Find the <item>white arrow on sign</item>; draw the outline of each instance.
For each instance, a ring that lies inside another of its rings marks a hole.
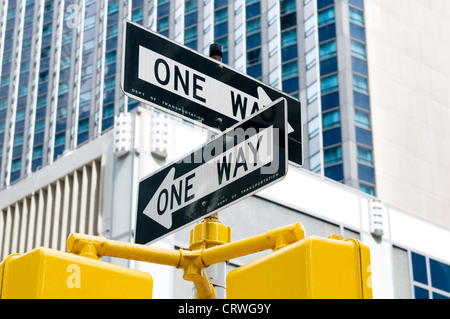
[[[235,119],[239,122],[269,104],[273,102],[261,86],[257,88],[258,98],[230,86],[224,83],[177,62],[156,52],[139,45],[139,72],[138,77],[142,80],[167,90],[182,97],[211,109],[231,118]],[[289,123],[288,128],[288,134],[295,131]]]
[[[272,126],[264,129],[227,150],[219,154],[188,173],[175,178],[176,169],[173,167],[166,176],[161,184],[145,208],[143,213],[161,225],[168,229],[172,227],[172,213],[197,200],[258,169],[271,162],[278,166],[278,155],[273,148],[274,134],[277,134]],[[261,173],[271,173],[275,169],[269,166],[262,169]],[[217,139],[225,139],[228,134],[224,134]]]

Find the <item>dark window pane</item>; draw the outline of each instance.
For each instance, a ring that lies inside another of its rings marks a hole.
[[[338,128],[331,129],[323,132],[323,147],[325,147],[341,143],[342,139],[341,138],[341,129],[340,127],[336,127]]]
[[[359,107],[368,111],[370,111],[370,105],[369,96],[367,95],[356,92],[353,92],[354,100],[354,105]]]
[[[321,76],[335,72],[338,70],[337,63],[337,58],[335,57],[329,59],[321,61],[320,64],[320,74]]]
[[[363,75],[368,76],[368,71],[367,64],[366,62],[354,57],[352,57],[352,70],[358,73]]]
[[[246,7],[246,18],[247,20],[253,17],[260,15],[261,11],[260,7],[260,3],[258,2],[256,3]]]
[[[323,42],[329,39],[335,38],[336,36],[335,24],[333,23],[320,28],[319,29],[319,42]]]
[[[427,278],[426,265],[426,261],[425,257],[416,253],[412,252],[411,253],[412,262],[413,270],[413,279],[418,282],[425,284],[428,284]]]
[[[317,0],[317,8],[318,10],[334,3],[334,0]]]
[[[450,266],[439,262],[432,259],[430,259],[430,266],[431,278],[432,286],[439,289],[450,293]]]
[[[296,25],[296,12],[293,12],[289,14],[282,17],[281,18],[281,30],[290,29],[288,28],[292,27]]]
[[[329,167],[328,167],[324,169],[325,176],[332,179],[336,181],[340,181],[344,179],[343,172],[343,165],[341,164],[333,166]]]
[[[429,299],[429,295],[428,290],[415,286],[414,287],[414,291],[415,299]]]
[[[361,144],[368,145],[366,146],[371,146],[373,145],[372,140],[372,135],[371,131],[370,131],[357,127],[355,128],[356,134],[356,141]]]
[[[350,23],[350,34],[352,38],[359,40],[362,42],[365,42],[365,29],[352,23]]]
[[[321,96],[322,107],[322,111],[325,111],[332,108],[339,106],[339,92],[337,91],[332,93],[324,95]]]
[[[359,180],[372,184],[375,184],[374,169],[373,167],[369,167],[364,165],[358,164],[358,174]]]

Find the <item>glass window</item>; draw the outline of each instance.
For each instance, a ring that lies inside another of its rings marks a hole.
[[[116,50],[112,50],[114,51],[111,51],[107,53],[106,52],[105,59],[105,64],[108,65],[116,62],[116,54],[117,56]]]
[[[196,39],[197,37],[197,27],[191,27],[193,28],[186,29],[185,32],[185,42],[189,42]]]
[[[246,37],[247,45],[247,49],[251,49],[257,47],[261,45],[261,35],[260,33],[256,33]]]
[[[35,124],[35,128],[34,133],[36,134],[44,131],[45,127],[45,119],[43,120],[37,121]]]
[[[21,158],[20,158],[13,160],[11,166],[11,170],[12,172],[17,171],[21,169]]]
[[[132,11],[132,21],[138,21],[142,19],[143,17],[143,9],[142,7]]]
[[[103,108],[103,118],[106,118],[110,117],[114,115],[114,104],[108,104],[110,105],[105,105]]]
[[[366,78],[354,74],[353,77],[353,89],[356,91],[368,94],[368,83]]]
[[[257,19],[254,19],[247,21],[247,35],[251,35],[252,34],[260,31],[261,27],[260,23],[260,19],[259,18],[255,18]]]
[[[364,21],[363,12],[352,7],[349,7],[349,19],[351,22],[356,24],[360,26],[364,26]]]
[[[282,16],[280,20],[280,26],[281,30],[287,29],[293,27],[297,25],[296,13],[294,12],[287,15]]]
[[[283,81],[282,84],[283,91],[290,94],[299,90],[299,84],[298,77],[290,77],[292,78]]]
[[[294,12],[296,9],[296,5],[295,0],[280,0],[280,13],[282,14],[286,14],[292,12]]]
[[[320,50],[319,54],[320,56],[320,60],[326,59],[332,57],[336,55],[336,40],[331,40],[333,41],[330,41],[320,45]]]
[[[342,162],[342,153],[341,146],[338,146],[330,148],[324,150],[324,163],[326,166]]]
[[[83,44],[83,53],[88,53],[94,50],[94,40],[90,40],[92,41],[88,41]]]
[[[45,36],[51,34],[52,30],[52,23],[47,23],[49,24],[44,25],[42,31],[42,36]]]
[[[168,2],[162,3],[162,1],[159,1],[158,4],[158,10],[157,12],[159,17],[165,16],[169,14],[170,8],[170,3]]]
[[[14,140],[14,146],[15,146],[19,145],[23,143],[23,133],[22,133],[15,135]]]
[[[414,280],[423,284],[428,284],[426,266],[426,261],[425,257],[416,253],[412,252],[411,251],[411,256],[413,271],[413,278]]]
[[[185,27],[189,27],[193,25],[197,24],[198,15],[196,11],[189,14],[188,13],[185,17]]]
[[[364,28],[352,23],[350,23],[350,33],[351,37],[357,39],[362,42],[364,42],[366,41],[365,30]]]
[[[262,67],[261,63],[259,63],[247,68],[247,74],[252,77],[257,79],[261,77],[262,73]]]
[[[429,260],[430,264],[430,270],[432,286],[439,289],[444,291],[450,293],[450,266],[439,262],[430,258]]]
[[[228,17],[228,9],[226,6],[225,8],[215,11],[214,15],[215,23],[218,24],[222,22],[227,21]]]
[[[339,110],[335,110],[330,112],[325,113],[322,115],[323,129],[331,128],[340,125],[340,112]]]
[[[80,106],[85,105],[90,103],[91,99],[91,92],[89,91],[85,92],[80,94]]]
[[[9,9],[8,8],[7,15],[7,19],[13,18],[15,15],[16,8],[14,7]]]
[[[95,15],[91,15],[93,16],[86,17],[84,23],[84,29],[87,30],[94,27],[95,25],[96,16]]]
[[[357,155],[358,161],[359,163],[371,166],[373,166],[373,159],[372,150],[358,145],[357,148]]]
[[[334,7],[332,7],[328,9],[320,12],[318,14],[318,25],[321,26],[335,21],[335,14]]]
[[[247,20],[253,17],[260,15],[261,13],[260,3],[258,2],[256,3],[255,3],[246,7],[246,18]]]
[[[33,154],[32,159],[34,160],[38,158],[42,157],[43,152],[43,148],[42,145],[40,146],[34,147],[33,152]]]
[[[58,134],[55,136],[55,147],[60,146],[65,144],[65,132]]]
[[[261,61],[261,48],[260,48],[250,51],[247,52],[247,64],[248,66],[259,62]]]
[[[89,118],[79,121],[78,126],[78,133],[82,133],[85,132],[89,130]]]
[[[62,57],[61,60],[60,68],[62,69],[70,67],[71,63],[71,57],[69,56],[65,56],[67,57]]]
[[[67,33],[63,33],[62,38],[62,45],[64,45],[72,42],[72,32],[65,32]]]
[[[108,3],[108,13],[110,14],[118,11],[119,9],[119,1],[117,0],[109,0]]]
[[[321,79],[321,90],[322,94],[324,94],[338,89],[338,77],[336,73],[335,75],[329,76]]]
[[[185,3],[185,14],[188,14],[193,12],[197,10],[198,8],[198,4],[197,0],[186,0]]]
[[[6,109],[6,108],[8,104],[8,99],[6,96],[5,98],[1,98],[0,101],[0,110]]]
[[[28,85],[26,84],[24,85],[20,85],[19,88],[18,93],[18,97],[22,97],[27,95],[28,90],[26,89],[28,89]]]
[[[107,27],[107,39],[110,39],[117,36],[118,34],[118,25],[116,24],[112,25]]]
[[[20,110],[17,110],[16,117],[16,122],[19,121],[24,120],[26,115],[26,111],[24,108]]]
[[[366,52],[365,45],[362,43],[357,41],[351,40],[351,54],[355,57],[365,60],[366,58]]]
[[[296,60],[293,61],[282,65],[282,78],[285,79],[293,77],[298,75],[298,64]]]
[[[367,184],[360,183],[359,187],[361,191],[370,195],[375,196],[375,190],[373,186],[365,185]]]
[[[429,294],[428,290],[415,286],[414,285],[414,289],[415,299],[429,299]]]
[[[341,182],[344,178],[343,168],[343,164],[337,164],[335,165],[334,165],[327,167],[324,168],[324,175],[328,178]]]
[[[63,94],[69,91],[69,83],[68,81],[66,82],[60,83],[58,92],[59,96],[61,94]]]
[[[111,77],[111,78],[106,79],[104,85],[104,90],[106,91],[112,88],[114,88],[115,84],[115,77]]]
[[[1,78],[1,81],[0,86],[5,86],[9,85],[10,81],[10,74],[5,74],[7,75],[3,75]]]
[[[296,31],[295,28],[287,31],[282,32],[281,41],[282,48],[283,47],[288,46],[292,44],[295,44],[297,41]]]
[[[29,67],[30,65],[29,61],[24,61],[26,62],[22,62],[21,65],[20,73],[23,73],[29,71]]]
[[[360,127],[363,128],[371,130],[370,119],[370,114],[366,112],[356,109],[355,110],[355,124]]]

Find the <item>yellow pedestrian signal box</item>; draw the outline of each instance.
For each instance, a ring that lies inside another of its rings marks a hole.
[[[343,240],[334,235],[328,238],[314,237],[308,237],[271,253],[252,262],[231,271],[226,278],[227,298],[234,299],[260,299],[267,298],[274,299],[278,298],[291,299],[330,299],[334,298],[371,299],[372,295],[370,269],[370,255],[369,248],[355,239]]]
[[[0,298],[5,299],[19,298],[24,299],[33,299],[37,298],[50,299],[86,299],[109,298],[152,298],[153,281],[150,274],[89,258],[45,248],[39,248],[22,255],[14,254],[6,258],[0,266]]]

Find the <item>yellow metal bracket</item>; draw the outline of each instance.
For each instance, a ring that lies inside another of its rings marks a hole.
[[[232,259],[268,249],[276,250],[303,239],[305,234],[302,225],[298,222],[294,224],[274,229],[265,233],[230,243],[230,228],[223,225],[213,216],[195,227],[191,233],[191,242],[189,250],[176,250],[110,240],[103,237],[92,236],[72,233],[67,241],[67,252],[95,259],[107,256],[147,262],[176,267],[184,270],[183,278],[194,283],[197,290],[198,299],[215,298],[215,291],[206,274],[205,267]]]

